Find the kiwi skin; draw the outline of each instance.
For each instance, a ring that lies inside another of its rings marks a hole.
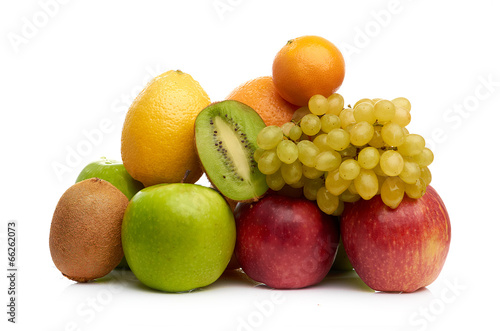
[[[65,277],[78,282],[87,282],[105,276],[119,264],[123,256],[123,251],[121,241],[121,226],[125,210],[129,202],[127,197],[118,189],[107,181],[96,178],[91,178],[72,185],[61,197],[56,207],[51,224],[49,239],[49,247],[54,264]]]

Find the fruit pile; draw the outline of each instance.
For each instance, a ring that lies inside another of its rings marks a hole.
[[[271,76],[255,78],[236,88],[225,100],[212,103],[203,89],[191,76],[180,71],[169,71],[153,79],[132,103],[123,124],[121,152],[123,163],[105,158],[87,165],[58,202],[52,221],[49,244],[54,264],[69,279],[83,283],[104,276],[117,266],[129,267],[138,279],[149,287],[168,292],[188,291],[211,284],[227,269],[238,269],[254,280],[275,288],[302,288],[320,283],[331,270],[355,270],[363,281],[374,290],[412,292],[433,282],[442,270],[449,248],[451,233],[449,217],[442,200],[432,187],[429,167],[435,157],[421,136],[408,132],[411,106],[407,99],[360,99],[351,108],[337,91],[343,82],[345,67],[342,55],[331,42],[315,35],[291,39],[275,56]],[[204,172],[211,183],[211,188],[195,184]]]

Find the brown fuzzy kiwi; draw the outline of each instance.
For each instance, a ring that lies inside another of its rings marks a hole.
[[[51,255],[55,265],[65,277],[78,282],[85,282],[105,276],[118,265],[124,255],[121,242],[121,226],[125,210],[128,204],[128,199],[121,191],[105,180],[94,178],[90,178],[73,185],[62,195],[56,207],[51,224],[49,243]]]

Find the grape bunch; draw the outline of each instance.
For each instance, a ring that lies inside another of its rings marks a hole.
[[[308,105],[298,109],[291,121],[280,126],[268,126],[261,130],[257,138],[258,148],[255,152],[254,157],[261,172],[266,175],[267,184],[272,190],[279,191],[286,185],[296,188],[302,188],[303,194],[307,199],[316,201],[320,209],[327,214],[339,215],[343,212],[344,202],[354,202],[361,198],[367,200],[379,194],[386,205],[395,209],[402,200],[405,194],[411,198],[417,199],[424,195],[427,186],[431,181],[431,174],[428,167],[433,161],[434,156],[431,150],[425,147],[425,140],[421,135],[409,133],[406,127],[411,121],[411,103],[402,97],[391,100],[379,99],[360,99],[352,108],[348,106],[344,109],[344,99],[340,94],[335,93],[327,98],[321,95],[315,95],[309,99]]]

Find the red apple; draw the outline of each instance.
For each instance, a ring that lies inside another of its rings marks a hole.
[[[282,289],[287,288],[302,288],[316,284],[324,278],[331,267],[336,254],[339,240],[339,231],[338,218],[324,214],[318,207],[316,203],[303,198],[295,198],[273,194],[269,194],[257,202],[246,204],[239,204],[235,211],[235,216],[237,232],[237,240],[235,250],[236,256],[244,272],[255,281],[263,283],[270,287]]]
[[[413,292],[432,283],[438,276],[442,269],[450,246],[451,232],[450,220],[445,205],[437,193],[432,187],[428,185],[426,194],[419,199],[412,199],[405,196],[400,205],[395,209],[388,208],[382,201],[379,195],[369,200],[360,200],[354,203],[346,205],[341,222],[341,233],[346,253],[354,268],[362,280],[374,290],[390,292]]]

